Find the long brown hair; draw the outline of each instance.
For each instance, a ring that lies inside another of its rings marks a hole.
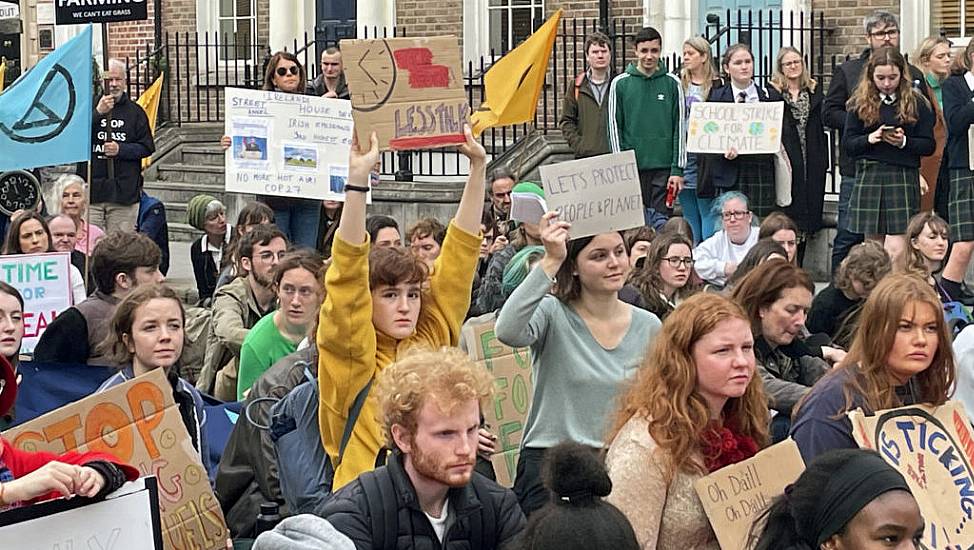
[[[791,288],[802,287],[814,295],[814,284],[806,271],[784,259],[772,258],[757,266],[738,282],[733,291],[732,299],[743,308],[755,336],[762,335],[761,310],[770,306],[779,299],[784,291]]]
[[[949,241],[949,226],[945,220],[931,210],[915,214],[909,221],[905,235],[907,242],[907,249],[897,261],[899,270],[915,273],[925,278],[930,275],[926,259],[920,251],[913,246],[913,242],[923,233],[928,226]]]
[[[868,413],[903,405],[891,380],[886,359],[894,343],[901,317],[906,309],[916,304],[927,304],[936,311],[937,349],[928,368],[914,376],[912,381],[918,402],[941,406],[949,397],[955,378],[956,367],[950,343],[950,338],[939,297],[930,284],[922,278],[913,273],[894,273],[883,278],[869,296],[862,310],[853,342],[845,360],[825,376],[836,376],[841,370],[851,374],[843,387],[845,402],[843,409],[835,412],[838,416],[861,406]],[[796,411],[803,405],[799,402]]]
[[[692,242],[686,237],[677,233],[668,233],[657,236],[649,248],[643,268],[635,271],[630,280],[631,284],[639,290],[646,309],[653,312],[669,311],[670,305],[661,296],[663,284],[660,274],[660,267],[672,246],[681,244],[686,245],[691,252],[692,258],[693,247]],[[684,286],[676,291],[675,297],[682,300],[697,292],[698,288],[690,278]]]
[[[642,367],[623,398],[606,441],[611,442],[627,422],[635,415],[645,416],[649,423],[649,433],[665,454],[669,476],[681,471],[688,473],[706,473],[701,455],[703,438],[712,425],[708,403],[697,390],[697,368],[692,358],[693,349],[697,342],[723,321],[731,319],[747,320],[742,308],[727,298],[715,293],[702,293],[691,297],[681,304],[667,320],[643,362]],[[762,379],[755,372],[742,397],[727,400],[723,412],[725,425],[732,425],[743,435],[750,436],[761,447],[767,442],[768,409]]]
[[[881,123],[879,113],[880,101],[879,92],[874,83],[873,79],[876,68],[882,66],[894,66],[900,71],[900,80],[896,93],[897,101],[897,119],[900,124],[912,124],[918,121],[918,101],[927,102],[921,94],[913,92],[911,77],[908,66],[903,56],[893,48],[882,48],[873,52],[865,66],[859,83],[847,104],[848,110],[856,115],[868,127]]]

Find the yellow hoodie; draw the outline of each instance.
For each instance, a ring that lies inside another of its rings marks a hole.
[[[332,250],[332,263],[325,277],[326,298],[321,308],[317,338],[319,357],[318,377],[320,398],[318,415],[323,444],[330,459],[336,464],[340,442],[352,402],[373,376],[395,361],[400,353],[412,347],[434,348],[457,345],[461,326],[470,304],[470,293],[479,256],[481,237],[463,231],[451,222],[430,279],[429,292],[424,294],[416,331],[408,338],[397,341],[376,331],[373,326],[368,257],[370,246],[368,240],[362,245],[351,245],[336,235]],[[371,394],[363,406],[344,453],[342,463],[336,466],[333,490],[337,490],[362,473],[373,469],[376,457],[385,440],[376,417],[378,412],[374,398]]]

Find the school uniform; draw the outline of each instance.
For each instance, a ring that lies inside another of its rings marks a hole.
[[[850,201],[849,231],[870,235],[899,235],[904,233],[910,218],[920,211],[919,169],[921,157],[933,154],[936,144],[933,133],[936,116],[922,93],[911,91],[916,99],[917,121],[912,124],[901,124],[897,116],[900,98],[894,95],[880,100],[879,121],[867,126],[853,109],[848,112],[842,142],[846,151],[856,161],[856,181]],[[896,147],[882,141],[876,144],[869,144],[868,135],[883,125],[902,127],[907,140],[903,147]]]
[[[969,71],[961,75],[952,75],[942,83],[943,109],[947,127],[947,155],[950,181],[948,195],[948,215],[951,238],[956,241],[974,241],[974,173],[970,169],[968,130],[974,121],[974,76]]]
[[[715,196],[730,190],[737,190],[747,196],[750,210],[757,216],[764,216],[776,210],[780,210],[775,203],[775,188],[774,155],[766,154],[755,154],[741,155],[733,160],[728,160],[722,155],[699,155],[701,161],[699,195],[701,187],[705,196]],[[750,103],[771,101],[766,90],[752,82],[746,89],[737,89],[732,82],[712,90],[708,99],[711,102],[739,102]]]

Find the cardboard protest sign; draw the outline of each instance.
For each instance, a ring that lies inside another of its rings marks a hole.
[[[868,417],[860,409],[847,413],[853,425],[853,436],[860,447],[876,450],[885,460],[905,477],[927,523],[921,545],[929,550],[969,548],[974,544],[974,524],[971,520],[974,513],[974,439],[967,415],[959,402],[949,401],[942,406],[915,405],[882,411]]]
[[[73,297],[69,275],[70,271],[70,255],[66,253],[48,253],[42,254],[7,255],[0,256],[0,279],[19,290],[24,299],[24,319],[25,331],[20,353],[31,354],[40,338],[48,326],[58,314],[72,306]]]
[[[0,538],[9,548],[88,549],[163,550],[159,510],[159,495],[156,477],[151,476],[128,483],[102,501],[91,502],[85,499],[59,499],[20,508],[15,508],[0,514]]]
[[[508,488],[512,487],[526,418],[533,394],[533,381],[529,348],[512,348],[500,342],[494,334],[494,321],[464,327],[466,341],[474,343],[467,352],[473,359],[490,370],[495,380],[492,406],[487,407],[483,412],[487,426],[498,439],[498,452],[493,455],[492,462],[498,483]]]
[[[541,166],[540,171],[548,209],[561,211],[560,219],[572,224],[570,233],[572,239],[613,231],[623,230],[644,225],[645,219],[638,171],[634,151],[629,151]]]
[[[687,151],[691,153],[708,153],[723,154],[731,148],[736,148],[739,154],[776,154],[781,148],[781,137],[784,102],[736,103],[710,102],[692,103],[688,124]]]
[[[159,480],[159,499],[164,543],[166,550],[223,550],[229,535],[219,504],[214,495],[207,476],[173,399],[171,386],[160,369],[147,374],[44,415],[3,434],[14,446],[25,450],[61,453],[72,450],[107,452],[136,467],[145,475],[154,474]]]
[[[720,469],[696,481],[694,486],[716,535],[722,550],[739,550],[752,547],[754,541],[749,540],[751,527],[755,519],[761,515],[775,497],[783,493],[785,487],[796,480],[806,468],[795,442],[789,438],[760,452],[752,458]]]
[[[345,70],[359,142],[368,144],[371,131],[376,131],[381,149],[404,150],[430,148],[465,143],[463,125],[468,122],[470,110],[464,86],[458,40],[454,35],[419,38],[396,38],[341,40],[340,45],[345,61]]]
[[[314,199],[344,200],[344,186],[348,176],[347,167],[352,138],[352,115],[350,101],[298,94],[231,88],[225,88],[226,135],[231,136],[231,145],[225,154],[226,191]]]

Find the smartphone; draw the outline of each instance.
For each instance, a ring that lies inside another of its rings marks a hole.
[[[883,134],[892,134],[894,133],[896,129],[894,126],[890,125],[885,125],[881,127],[881,129]]]

